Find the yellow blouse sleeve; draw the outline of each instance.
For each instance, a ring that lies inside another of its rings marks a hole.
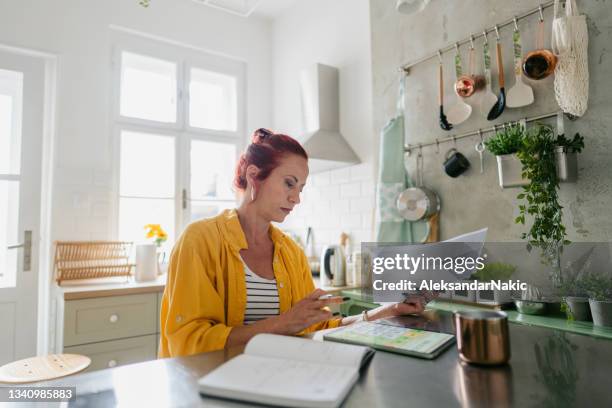
[[[232,328],[226,325],[224,301],[213,285],[210,275],[214,276],[215,265],[207,265],[203,258],[205,241],[186,231],[174,247],[170,260],[168,275],[168,280],[163,296],[160,316],[161,326],[161,341],[159,353],[161,357],[173,357],[223,349]]]

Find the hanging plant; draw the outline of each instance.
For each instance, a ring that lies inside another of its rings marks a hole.
[[[556,270],[556,276],[553,275],[553,283],[558,285],[560,281],[560,255],[564,245],[570,243],[566,238],[566,229],[562,221],[563,208],[559,202],[558,192],[559,186],[555,157],[555,149],[557,145],[557,139],[551,126],[538,125],[528,131],[519,150],[518,155],[523,167],[522,176],[529,180],[529,184],[523,187],[523,192],[516,197],[524,202],[519,205],[519,216],[515,219],[515,223],[525,224],[527,216],[533,216],[533,223],[528,231],[522,234],[522,238],[528,242],[527,246],[528,252],[534,247],[540,248],[544,261],[549,264],[554,266]]]
[[[140,5],[145,8],[149,7],[150,3],[150,0],[139,0],[139,5]]]

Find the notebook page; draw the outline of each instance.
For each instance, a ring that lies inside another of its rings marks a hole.
[[[344,398],[358,377],[358,373],[356,369],[348,367],[323,365],[301,361],[272,358],[243,354],[232,359],[202,378],[198,382],[199,390],[207,395],[272,404],[290,406],[337,406]],[[300,404],[295,401],[306,401],[310,403]]]
[[[359,368],[363,359],[370,349],[366,347],[360,346],[318,341],[296,337],[268,334],[258,334],[249,341],[245,349],[245,354],[296,360],[326,364],[338,365]]]

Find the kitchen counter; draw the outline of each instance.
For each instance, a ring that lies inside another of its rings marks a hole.
[[[407,406],[430,407],[520,407],[541,406],[562,407],[585,406],[610,406],[612,399],[609,388],[609,373],[612,366],[612,341],[545,328],[510,324],[511,358],[509,365],[490,368],[466,365],[459,360],[456,347],[451,347],[435,360],[426,360],[378,351],[345,401],[344,407],[403,407]],[[78,402],[86,406],[191,406],[246,407],[250,405],[219,400],[206,400],[198,394],[197,379],[243,351],[242,347],[229,349],[186,357],[158,360],[73,376],[43,384],[52,386],[77,386]],[[446,311],[436,311],[429,318],[449,320],[451,314]],[[321,339],[320,332],[311,337]]]
[[[71,300],[113,296],[147,293],[163,292],[166,284],[167,274],[159,276],[155,281],[140,282],[136,282],[132,275],[127,279],[123,277],[119,278],[81,280],[75,281],[66,281],[60,286],[56,286],[56,293],[61,294],[64,300]],[[319,278],[313,277],[315,287],[334,293],[355,288],[354,286],[328,287],[321,287]]]
[[[62,295],[64,300],[72,300],[124,295],[163,292],[166,282],[167,275],[165,274],[158,277],[156,280],[143,282],[136,282],[132,275],[128,278],[123,277],[117,278],[64,281],[61,286],[56,286],[56,293]]]

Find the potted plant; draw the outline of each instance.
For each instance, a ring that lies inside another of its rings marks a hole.
[[[523,166],[522,176],[530,182],[523,187],[523,192],[516,197],[524,201],[519,207],[519,213],[514,222],[525,225],[527,217],[533,217],[533,222],[528,232],[522,234],[521,238],[528,242],[527,247],[529,251],[534,247],[540,248],[544,262],[552,266],[551,280],[555,287],[559,287],[561,280],[560,256],[563,245],[570,243],[566,239],[566,229],[562,222],[563,208],[559,202],[558,192],[559,182],[557,175],[555,154],[556,140],[552,127],[543,125],[538,125],[528,131],[518,152],[518,156]]]
[[[512,265],[500,262],[491,262],[484,265],[484,267],[471,275],[479,281],[488,282],[496,280],[501,281],[507,281],[517,268]],[[480,303],[491,303],[500,304],[507,303],[512,301],[512,296],[510,292],[493,289],[495,290],[481,290],[477,291],[477,301]]]
[[[605,326],[612,327],[612,278],[608,276],[598,275],[592,275],[586,279],[585,284],[586,290],[589,296],[589,303],[593,321],[595,326]]]
[[[588,294],[585,287],[585,281],[582,277],[575,276],[563,279],[560,287],[560,291],[563,296],[563,302],[561,306],[562,310],[566,313],[568,320],[573,321],[592,321]]]
[[[559,180],[567,182],[576,182],[578,173],[577,153],[580,153],[584,147],[584,138],[577,132],[572,139],[568,139],[562,134],[557,137],[555,153],[557,172]]]
[[[525,129],[523,125],[519,124],[515,124],[504,128],[504,129],[485,142],[486,149],[497,157],[499,183],[502,188],[522,186],[528,184],[529,181],[522,177],[522,165],[517,155],[523,144],[523,140],[525,136]]]

